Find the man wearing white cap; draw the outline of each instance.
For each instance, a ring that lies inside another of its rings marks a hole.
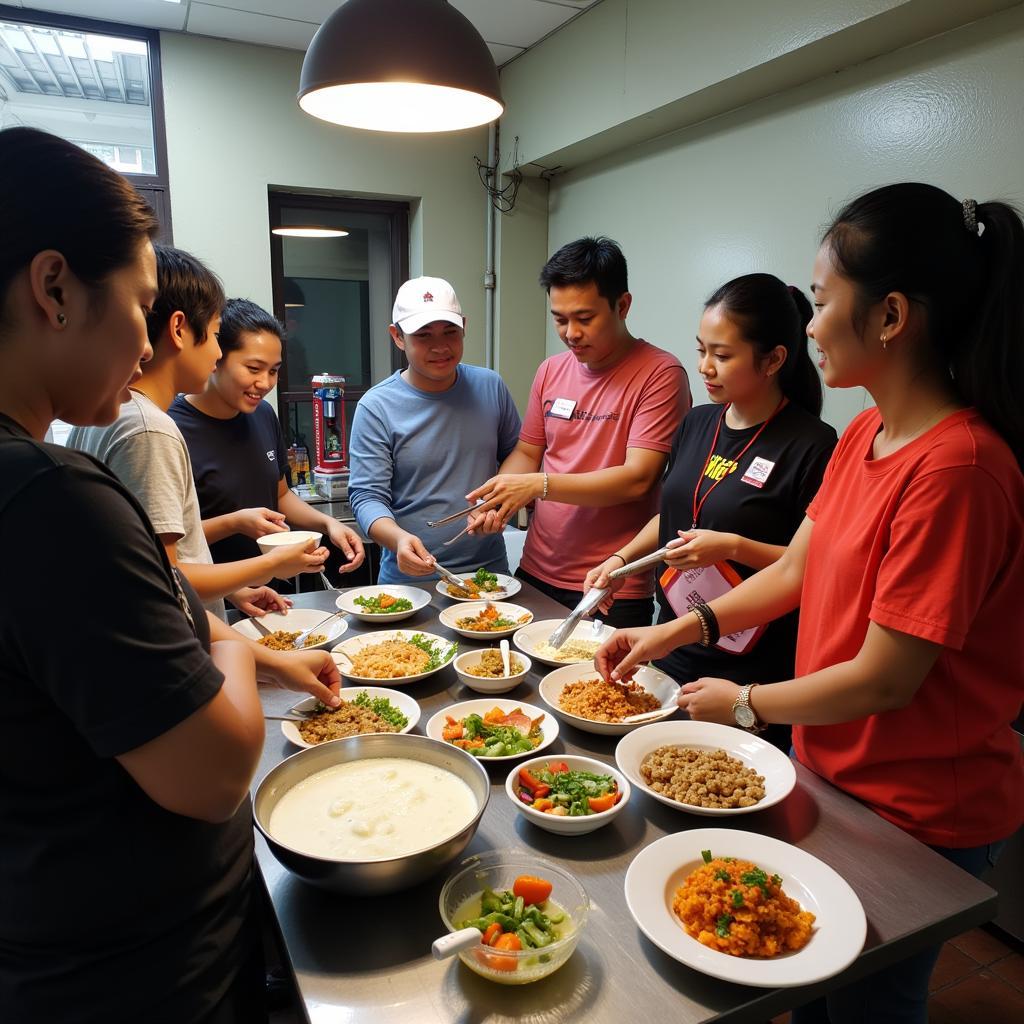
[[[403,283],[395,300],[390,334],[396,346],[404,352],[409,365],[371,388],[358,403],[353,419],[350,446],[349,500],[362,531],[383,548],[379,579],[381,583],[415,582],[436,574],[424,537],[428,534],[430,547],[452,571],[471,573],[481,566],[495,572],[508,572],[504,543],[501,535],[463,536],[443,550],[440,544],[459,532],[466,523],[459,521],[447,528],[427,529],[426,521],[442,518],[465,504],[465,495],[479,480],[489,478],[517,444],[521,421],[511,396],[499,375],[490,370],[462,363],[465,321],[454,288],[443,279],[423,277]]]

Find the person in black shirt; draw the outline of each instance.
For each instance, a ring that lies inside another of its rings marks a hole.
[[[732,585],[778,559],[801,523],[806,508],[817,489],[837,439],[834,429],[819,420],[823,389],[808,352],[805,331],[812,309],[802,293],[769,274],[750,274],[724,284],[707,301],[697,337],[699,368],[712,404],[697,406],[685,417],[675,437],[662,488],[660,511],[632,541],[589,572],[585,585],[618,589],[619,581],[608,582],[608,574],[625,563],[669,544],[672,549],[657,589],[661,623],[686,612],[698,593],[708,599],[709,580]],[[741,683],[778,681],[793,677],[798,615],[794,612],[758,631],[721,639],[716,646],[692,645],[675,649],[655,664],[681,683],[710,675]],[[788,752],[788,727],[771,727],[767,737]]]
[[[286,529],[285,519],[296,528],[320,531],[348,560],[338,568],[341,573],[351,572],[364,562],[364,548],[356,532],[310,506],[290,490],[285,479],[286,458],[280,425],[272,407],[263,399],[276,385],[282,357],[283,329],[276,319],[253,302],[238,298],[229,300],[223,309],[218,338],[223,355],[202,393],[178,396],[168,412],[186,439],[206,534],[215,563],[254,557],[260,553],[254,538]]]
[[[54,416],[80,426],[112,423],[149,353],[145,317],[158,295],[152,237],[158,225],[152,210],[125,179],[73,144],[30,128],[0,131],[0,513],[0,692],[0,1014],[5,1024],[49,1022],[239,1024],[261,1020],[260,929],[251,926],[254,906],[251,814],[247,797],[265,733],[253,654],[245,642],[211,639],[209,622],[188,582],[175,575],[142,507],[107,468],[87,455],[41,442]],[[41,567],[49,544],[57,544],[61,593]],[[321,677],[337,689],[337,670]]]

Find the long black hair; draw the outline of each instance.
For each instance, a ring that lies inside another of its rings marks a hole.
[[[874,190],[848,203],[823,236],[837,270],[853,283],[858,293],[858,315],[891,292],[900,292],[925,309],[926,343],[922,356],[949,374],[962,400],[975,407],[1008,443],[1020,463],[1024,457],[1024,404],[1021,392],[1024,385],[1024,228],[1019,211],[1002,202],[959,201],[938,187],[920,183],[901,183]]]
[[[774,275],[763,273],[754,273],[735,278],[721,286],[706,300],[705,309],[718,306],[739,327],[745,340],[754,347],[756,358],[765,359],[779,344],[785,347],[787,356],[779,374],[781,391],[790,401],[819,417],[824,399],[821,380],[809,354],[806,329],[812,315],[810,302],[799,288],[787,285]]]

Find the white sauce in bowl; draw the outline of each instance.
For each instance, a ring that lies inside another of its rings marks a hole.
[[[398,857],[433,846],[463,830],[477,814],[478,803],[468,783],[446,769],[407,758],[368,758],[333,766],[309,776],[284,794],[270,815],[268,830],[276,840],[297,851],[323,859],[341,861],[370,861]]]

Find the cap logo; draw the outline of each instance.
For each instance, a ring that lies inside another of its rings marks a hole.
[[[423,294],[423,302],[434,302],[434,296],[428,291]]]

